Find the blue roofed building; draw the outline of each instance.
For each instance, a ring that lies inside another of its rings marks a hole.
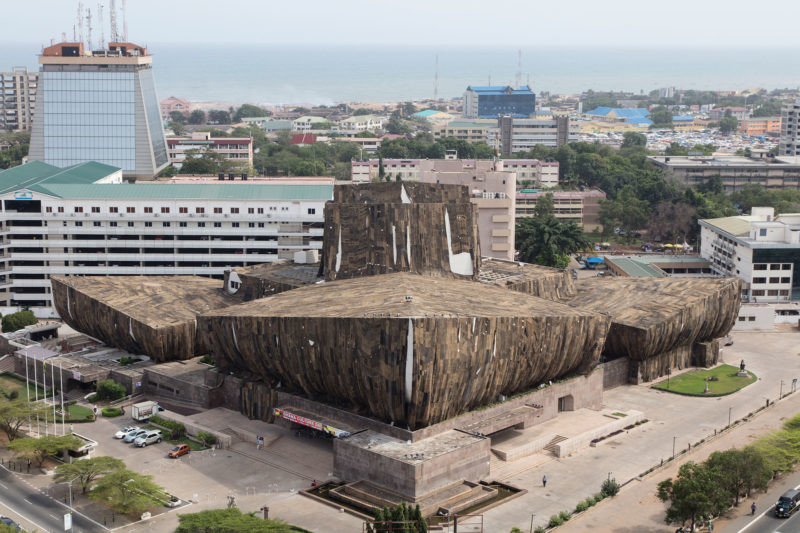
[[[653,123],[649,118],[650,111],[645,108],[622,108],[598,107],[590,111],[584,113],[591,118],[596,117],[611,121],[617,121],[644,127],[646,127]]]
[[[468,86],[464,94],[463,105],[463,113],[465,118],[496,118],[502,115],[509,115],[520,118],[527,118],[535,113],[535,95],[528,86],[522,86],[517,89],[507,86]]]

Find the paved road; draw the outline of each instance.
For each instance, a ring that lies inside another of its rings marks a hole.
[[[0,514],[10,517],[19,523],[27,531],[36,531],[46,533],[64,532],[63,517],[67,508],[23,482],[19,477],[0,466],[0,510]],[[73,533],[100,533],[108,530],[76,514],[73,518]]]

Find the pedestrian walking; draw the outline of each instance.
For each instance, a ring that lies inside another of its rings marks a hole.
[[[125,411],[124,406],[121,406],[121,415],[125,415]]]
[[[542,479],[542,483],[543,487],[546,487],[547,482],[547,478],[545,474]]]
[[[27,471],[29,474],[31,465],[31,461],[29,458],[27,461]]]
[[[757,508],[755,502],[752,502],[751,507],[751,515],[754,515],[756,511]]]

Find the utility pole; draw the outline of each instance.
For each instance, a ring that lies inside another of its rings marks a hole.
[[[116,7],[115,0],[110,0],[109,5],[110,36],[111,42],[119,42],[119,37],[116,16]]]
[[[128,40],[127,14],[126,4],[126,0],[122,0],[122,7],[123,29],[123,41],[127,42]]]
[[[673,443],[672,458],[674,461],[675,456],[675,452],[676,436],[674,436],[673,439]]]
[[[87,13],[86,17],[87,25],[87,43],[90,52],[93,48],[92,37],[92,22],[91,24],[92,18],[91,9],[87,7]]]
[[[438,54],[436,54],[435,59],[435,69],[434,90],[434,101],[438,101],[438,79],[439,75],[438,66]]]
[[[729,428],[731,424],[731,418],[732,406],[730,406],[729,409],[728,426]]]

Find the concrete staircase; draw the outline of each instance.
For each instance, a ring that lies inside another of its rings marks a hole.
[[[13,355],[8,355],[0,358],[0,374],[8,372],[9,373],[13,373],[15,363],[15,359]]]
[[[556,447],[557,444],[566,440],[568,438],[560,435],[556,435],[556,436],[552,438],[548,444],[543,449],[547,451],[553,455],[558,456],[558,450]]]

